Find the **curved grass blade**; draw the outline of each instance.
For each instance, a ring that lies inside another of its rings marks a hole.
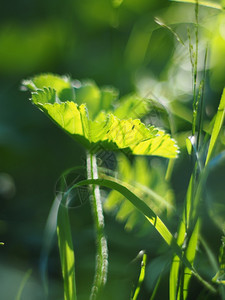
[[[57,222],[57,231],[59,248],[61,263],[62,273],[64,281],[64,300],[76,300],[77,298],[76,294],[75,273],[75,259],[72,240],[71,231],[70,227],[68,211],[67,207],[62,204],[59,206]]]
[[[15,299],[16,300],[21,300],[22,295],[24,288],[32,273],[32,271],[30,268],[25,274],[20,285],[19,290]]]
[[[213,286],[204,280],[196,271],[193,267],[190,261],[185,257],[181,248],[177,243],[175,239],[169,230],[163,222],[151,209],[146,203],[134,194],[129,190],[121,183],[117,180],[97,179],[93,179],[91,180],[85,180],[81,181],[72,187],[68,192],[68,193],[73,189],[79,186],[92,184],[106,187],[112,189],[116,190],[129,200],[136,208],[142,212],[147,219],[155,228],[164,240],[175,253],[184,264],[187,267],[191,270],[193,275],[204,285],[212,292],[215,293],[216,291]]]
[[[178,42],[182,44],[184,47],[184,43],[177,33],[169,26],[164,23],[165,22],[158,18],[153,19],[155,20],[155,21],[158,25],[167,29],[174,35]]]
[[[119,179],[124,182],[127,188],[145,201],[154,210],[156,214],[160,215],[163,211],[169,215],[176,210],[173,205],[173,193],[167,182],[162,179],[164,175],[164,171],[159,164],[157,170],[149,169],[148,163],[146,159],[142,157],[136,157],[131,164],[125,155],[118,155],[118,162],[117,171],[119,175]],[[107,197],[104,203],[104,210],[107,212],[113,212],[113,214],[118,221],[124,222],[125,229],[130,230],[138,225],[139,230],[147,234],[148,222],[146,219],[129,201],[116,191],[112,190]],[[100,173],[100,178],[109,179],[113,179],[113,177]]]
[[[194,271],[190,263],[183,257],[183,253],[181,249],[178,245],[176,241],[171,233],[162,221],[152,210],[147,204],[133,193],[118,180],[98,179],[92,179],[88,180],[83,180],[74,185],[71,189],[68,190],[64,197],[65,197],[69,194],[71,190],[79,186],[92,184],[106,187],[112,189],[116,190],[129,200],[138,210],[142,212],[147,219],[156,229],[166,242],[174,251],[187,266]]]
[[[41,277],[43,282],[44,288],[46,295],[48,294],[48,283],[47,270],[48,258],[53,245],[53,241],[55,234],[57,230],[57,219],[59,207],[62,199],[62,196],[68,188],[67,177],[69,175],[73,172],[78,172],[80,173],[85,171],[86,173],[86,168],[83,166],[75,166],[77,167],[70,168],[63,172],[59,179],[59,190],[56,190],[56,196],[51,207],[45,227],[44,232],[42,247],[40,258],[40,269]],[[75,182],[71,183],[74,184]]]
[[[220,131],[224,120],[225,112],[225,89],[224,87],[223,91],[218,109],[216,116],[215,122],[213,128],[210,141],[209,147],[206,160],[205,165],[207,165],[212,155],[212,153]]]
[[[51,250],[53,242],[53,238],[54,238],[57,226],[57,219],[58,211],[60,203],[59,195],[57,195],[54,200],[48,216],[44,231],[44,234],[42,246],[40,258],[40,269],[41,277],[43,282],[45,294],[48,295],[48,286],[47,267],[49,254]]]

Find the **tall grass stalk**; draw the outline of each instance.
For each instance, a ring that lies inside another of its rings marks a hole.
[[[203,129],[203,118],[204,100],[204,93],[206,77],[206,72],[208,53],[208,44],[205,51],[204,62],[204,71],[203,78],[201,82],[200,89],[200,102],[199,109],[200,113],[199,116],[198,129],[198,133],[196,145],[197,151],[199,151],[199,147],[202,133]]]
[[[177,244],[184,247],[184,254],[193,267],[197,249],[197,245],[200,235],[201,221],[198,215],[200,205],[202,198],[202,193],[205,176],[201,176],[201,172],[204,172],[204,165],[202,161],[200,150],[201,135],[203,126],[203,112],[204,88],[206,76],[206,68],[208,48],[206,48],[204,60],[204,71],[203,78],[198,85],[198,64],[199,24],[199,4],[197,0],[195,2],[195,51],[191,41],[190,29],[188,29],[189,48],[190,60],[192,68],[193,95],[192,138],[191,137],[192,146],[191,156],[193,169],[189,183],[183,211],[183,219],[181,222],[178,233]],[[203,284],[213,292],[215,292],[214,288],[206,282],[202,280],[198,273],[194,274],[187,266],[183,266],[179,258],[175,256],[171,267],[170,276],[170,300],[175,299],[185,300],[188,295],[188,290],[189,284],[192,274],[196,276]]]

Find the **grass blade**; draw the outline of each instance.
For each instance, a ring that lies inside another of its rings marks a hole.
[[[153,292],[150,298],[150,300],[154,300],[159,286],[161,280],[161,276],[160,276],[157,281],[154,288]]]
[[[192,124],[192,114],[191,109],[190,111],[188,107],[186,107],[182,104],[177,101],[175,101],[170,103],[170,108],[172,113],[179,118],[186,121],[191,124]],[[206,121],[204,121],[202,127],[203,131],[207,133],[210,133],[209,123]]]
[[[155,21],[158,25],[167,29],[174,35],[178,42],[182,44],[184,47],[184,43],[177,33],[169,26],[164,23],[161,19],[157,18],[154,19]]]
[[[176,254],[173,259],[172,264],[170,269],[169,286],[169,290],[170,300],[175,300],[177,299],[177,295],[179,283],[179,271],[181,263],[181,261],[180,259]],[[178,234],[177,242],[180,247],[182,247],[183,244],[185,239],[186,233],[186,227],[184,222],[182,221],[181,221]]]
[[[59,195],[57,195],[54,200],[50,211],[48,217],[45,227],[44,232],[42,247],[40,258],[40,269],[41,277],[43,282],[44,288],[46,295],[48,294],[48,281],[47,270],[48,258],[53,244],[53,240],[55,236],[57,225],[57,218],[60,201]]]
[[[200,224],[199,219],[198,219],[195,227],[189,241],[186,251],[186,257],[191,263],[193,265],[196,253],[197,245],[199,234]],[[191,270],[189,268],[185,267],[184,272],[183,283],[181,287],[180,285],[180,291],[179,289],[180,294],[178,294],[178,299],[186,299],[188,295],[188,288],[189,284],[192,274]],[[180,296],[181,292],[184,295]]]
[[[112,189],[116,190],[129,200],[139,211],[141,211],[148,220],[155,228],[157,230],[164,240],[174,251],[183,262],[184,264],[195,272],[192,267],[190,262],[183,256],[183,253],[180,247],[169,230],[159,217],[158,217],[146,203],[134,194],[118,180],[98,179],[94,179],[90,180],[84,180],[80,182],[73,186],[73,188],[83,185],[87,185],[91,184],[103,186]]]
[[[180,260],[178,256],[176,254],[173,259],[172,264],[170,269],[169,286],[169,299],[172,300],[176,300],[177,298],[177,290],[179,282],[179,276]]]
[[[16,300],[18,300],[22,299],[21,296],[22,298],[22,293],[26,284],[29,279],[31,275],[32,271],[30,268],[25,274],[20,285],[19,290],[16,297]]]
[[[71,231],[70,227],[68,211],[67,207],[62,204],[59,208],[57,222],[57,228],[58,242],[60,255],[62,272],[64,283],[64,300],[76,300],[77,298],[76,294],[75,273],[75,259],[72,240]]]
[[[190,214],[192,203],[193,183],[193,176],[192,174],[189,184],[187,192],[185,204],[183,212],[183,217],[179,227],[177,239],[177,242],[180,247],[184,244],[188,228],[189,228],[190,222]],[[170,271],[170,281],[169,285],[170,291],[170,300],[176,300],[178,291],[179,282],[178,277],[179,279],[179,271],[181,264],[181,260],[176,254],[173,259],[173,260]]]
[[[141,269],[139,277],[137,286],[135,290],[134,295],[132,299],[133,300],[137,300],[138,298],[138,294],[139,296],[140,289],[145,277],[145,269],[147,260],[147,256],[144,252],[141,263]]]
[[[142,212],[147,219],[155,228],[164,240],[175,253],[186,267],[187,267],[191,270],[193,275],[208,289],[215,294],[216,291],[214,287],[203,279],[196,271],[192,266],[191,262],[189,262],[187,258],[183,255],[183,252],[181,248],[177,243],[177,242],[169,230],[163,222],[152,210],[146,203],[134,194],[125,186],[119,180],[97,179],[92,179],[90,180],[84,180],[79,182],[72,187],[67,193],[68,193],[73,189],[79,186],[88,185],[92,184],[106,187],[112,189],[116,190],[129,200],[140,212]]]
[[[213,128],[210,141],[209,147],[206,160],[205,165],[207,165],[210,159],[218,137],[220,131],[224,120],[225,110],[225,89],[224,87],[223,91],[218,109],[216,116],[215,122]]]

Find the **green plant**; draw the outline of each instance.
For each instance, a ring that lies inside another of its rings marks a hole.
[[[115,150],[122,149],[129,153],[143,155],[157,155],[172,158],[177,156],[178,149],[174,140],[167,134],[153,126],[146,126],[138,119],[118,119],[123,114],[132,116],[134,110],[129,108],[137,104],[137,97],[128,97],[123,104],[112,112],[113,102],[117,94],[114,89],[106,89],[99,90],[95,84],[91,82],[82,84],[76,87],[68,77],[61,77],[49,74],[44,74],[22,83],[32,91],[32,102],[44,112],[73,138],[84,146],[87,151],[87,180],[85,184],[92,183],[91,191],[93,212],[97,238],[96,271],[90,299],[95,299],[105,284],[107,279],[108,252],[107,247],[107,242],[104,233],[104,221],[100,196],[99,186],[94,183],[99,183],[96,159],[96,153],[102,148],[105,150]],[[76,299],[75,273],[74,268],[75,262],[67,209],[68,203],[68,198],[64,194],[58,214],[57,229],[64,285],[64,295],[65,299]],[[135,114],[143,115],[145,104],[143,100],[136,108]],[[101,184],[110,182],[110,187],[114,187],[113,181],[104,181],[100,180]],[[150,216],[156,220],[156,215],[150,210]],[[159,230],[163,224],[159,219]],[[169,243],[172,237],[166,238]],[[81,101],[88,104],[80,104]],[[140,207],[145,206],[144,202]]]
[[[194,27],[195,45],[193,46],[190,30],[188,31],[189,49],[193,78],[193,94],[192,121],[176,102],[169,108],[174,114],[185,118],[192,123],[191,137],[187,139],[187,149],[191,159],[192,169],[182,214],[176,237],[162,220],[160,208],[165,209],[174,208],[168,195],[170,188],[168,182],[158,179],[159,189],[156,185],[151,187],[150,172],[143,179],[137,170],[146,168],[147,162],[138,158],[132,166],[126,158],[119,157],[119,179],[114,177],[114,173],[107,176],[106,171],[97,167],[96,156],[99,151],[121,151],[129,155],[153,155],[172,159],[177,156],[178,150],[176,143],[169,135],[153,126],[146,126],[139,119],[152,109],[148,102],[136,95],[129,95],[116,107],[118,92],[110,87],[99,89],[94,82],[90,81],[80,83],[74,82],[68,77],[62,77],[50,74],[39,75],[30,80],[24,81],[24,85],[32,91],[32,102],[75,140],[84,146],[87,152],[86,165],[88,178],[77,182],[67,189],[63,195],[58,209],[57,226],[58,239],[64,283],[64,299],[76,299],[75,270],[75,263],[71,231],[68,214],[69,196],[72,191],[83,186],[90,186],[97,244],[96,271],[91,293],[91,299],[99,298],[107,279],[108,254],[106,238],[104,232],[104,221],[99,186],[107,187],[112,190],[105,203],[105,210],[114,211],[118,219],[126,222],[126,227],[131,228],[138,224],[141,216],[156,229],[172,251],[173,255],[169,278],[169,299],[187,299],[191,278],[195,277],[201,282],[206,291],[225,299],[224,282],[224,240],[223,238],[218,262],[201,236],[201,224],[202,220],[199,213],[203,203],[203,193],[209,174],[214,167],[224,159],[224,152],[213,158],[215,147],[218,142],[224,118],[225,102],[225,90],[223,91],[217,113],[209,127],[203,121],[204,89],[206,78],[206,68],[208,48],[206,48],[202,76],[198,70],[199,48],[199,4],[204,5],[204,1],[185,1],[195,3],[195,22]],[[199,241],[203,247],[210,261],[214,263],[215,275],[211,279],[203,277],[195,264]],[[137,288],[130,298],[137,299],[145,274],[146,256],[143,255],[142,266]],[[168,26],[161,22],[157,21],[159,25],[168,29],[181,41],[177,34]],[[152,294],[151,299],[155,298],[160,282],[160,276]],[[207,6],[221,9],[219,5],[208,2]],[[114,192],[119,192],[120,196]]]

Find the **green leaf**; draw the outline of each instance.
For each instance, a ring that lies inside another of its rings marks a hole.
[[[170,270],[169,285],[169,290],[170,300],[174,300],[178,299],[177,296],[178,286],[179,282],[178,277],[179,279],[179,271],[181,263],[181,262],[180,258],[176,255],[175,255],[172,262]],[[178,232],[177,240],[177,244],[181,247],[182,247],[185,240],[186,234],[186,230],[185,221],[186,217],[185,215],[186,210],[184,210],[183,215],[183,219],[180,224]]]
[[[225,236],[223,236],[221,240],[222,243],[220,248],[219,261],[219,270],[213,278],[212,280],[215,282],[225,285]]]
[[[137,286],[135,290],[134,295],[132,299],[133,300],[137,300],[138,298],[138,294],[139,296],[140,289],[145,277],[145,269],[147,260],[147,256],[144,252],[143,257],[141,263],[141,269],[139,277]]]
[[[156,17],[154,18],[156,19],[154,19],[157,24],[162,27],[167,29],[174,35],[178,42],[182,44],[184,47],[184,43],[177,33],[169,26],[165,24],[165,22],[163,20]]]
[[[200,223],[199,219],[198,219],[195,226],[191,236],[186,250],[185,253],[187,260],[191,262],[192,266],[193,266],[194,261],[196,254],[197,246],[199,235]],[[188,293],[188,288],[190,280],[192,275],[192,271],[187,267],[184,268],[183,277],[184,275],[183,282],[183,286],[180,286],[178,297],[178,299],[187,299]],[[183,295],[181,296],[180,294],[182,293]]]
[[[80,103],[82,96],[88,103],[92,96],[96,104],[100,91],[92,85],[81,86],[77,91],[75,87],[73,87],[70,79],[47,74],[38,76],[32,80],[23,82],[25,86],[32,90],[32,102],[63,129],[73,138],[82,144],[87,149],[92,152],[97,152],[98,147],[102,147],[106,150],[112,150],[125,149],[133,154],[142,155],[155,155],[170,158],[176,157],[178,152],[178,148],[174,140],[167,134],[163,131],[158,129],[153,126],[146,126],[138,119],[120,119],[111,113],[100,111],[95,118],[96,111],[89,110],[86,104],[79,105],[74,102],[77,97]],[[108,98],[106,106],[109,106],[109,102],[115,98],[104,92],[101,99]],[[65,101],[67,95],[70,101]]]
[[[129,189],[137,195],[141,195],[143,200],[158,214],[161,214],[167,210],[168,216],[173,208],[172,204],[173,200],[173,194],[167,182],[163,180],[164,176],[162,167],[158,161],[157,168],[154,168],[154,172],[148,162],[144,157],[136,157],[132,165],[126,157],[125,155],[120,154],[117,158],[118,163],[117,172],[121,181],[126,182],[125,186],[129,186]],[[104,203],[104,209],[109,212],[113,212],[115,215],[117,220],[125,222],[125,229],[131,229],[138,224],[140,229],[144,233],[147,226],[147,221],[139,211],[124,197],[116,191],[112,190],[107,197]],[[103,178],[106,178],[103,173]]]
[[[176,300],[177,298],[177,289],[179,281],[178,279],[179,277],[180,259],[179,258],[176,254],[173,259],[172,264],[170,269],[169,284],[169,299],[172,300]]]
[[[70,78],[66,76],[62,77],[56,75],[50,74],[42,74],[32,78],[31,80],[27,80],[23,81],[23,85],[30,89],[31,91],[44,90],[49,87],[55,91],[60,101],[64,101],[67,100],[71,101],[75,100],[75,96],[74,92]],[[46,103],[49,102],[47,98],[46,99]]]
[[[148,113],[150,110],[149,100],[144,98],[142,98],[135,94],[129,94],[131,95],[124,96],[117,105],[117,106],[113,112],[113,114],[119,118],[119,119],[134,118],[140,118]]]
[[[210,159],[218,137],[220,131],[223,124],[225,113],[225,87],[224,89],[221,98],[217,113],[211,136],[209,147],[206,160],[205,165],[207,165]]]
[[[57,230],[59,249],[60,254],[61,264],[62,273],[64,281],[64,300],[76,300],[77,298],[76,294],[75,273],[75,259],[73,247],[71,231],[69,221],[68,211],[67,207],[63,204],[59,206],[57,222]]]
[[[113,108],[112,104],[117,100],[118,96],[118,92],[115,88],[111,87],[104,87],[100,89],[93,80],[88,80],[88,81],[84,81],[80,83],[81,84],[76,87],[75,86],[76,99],[76,103],[79,105],[86,103],[89,112],[89,116],[93,119],[94,118],[98,115],[99,111],[103,110],[107,112],[111,112]]]
[[[66,101],[73,101],[80,105],[85,103],[89,111],[89,116],[92,118],[96,117],[99,111],[103,110],[109,112],[111,112],[113,108],[113,103],[117,100],[118,96],[118,90],[112,87],[108,86],[104,87],[100,89],[93,80],[86,80],[81,82],[77,81],[73,82],[70,78],[65,76],[63,77],[51,74],[43,74],[34,77],[33,79],[23,81],[23,85],[24,85],[32,91],[43,90],[50,88],[56,91],[57,98],[59,103]],[[53,103],[55,102],[50,102],[46,97],[46,103]]]

